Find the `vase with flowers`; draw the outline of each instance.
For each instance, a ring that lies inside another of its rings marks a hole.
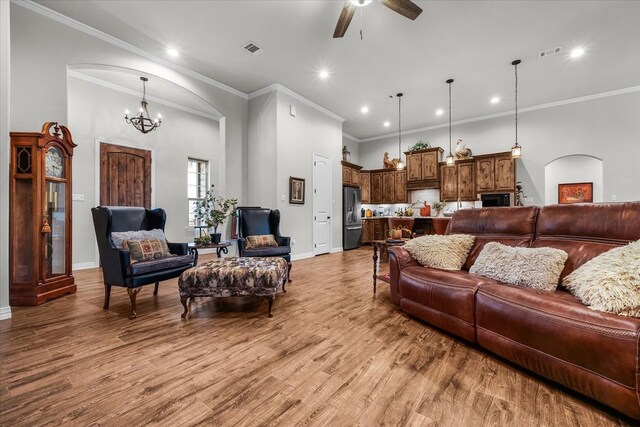
[[[444,202],[437,202],[437,201],[432,203],[432,207],[436,214],[435,216],[438,217],[440,216],[442,211],[446,205],[446,203]]]
[[[208,227],[213,229],[211,236],[211,243],[220,243],[222,233],[218,233],[218,227],[229,217],[235,215],[235,211],[237,204],[237,199],[226,199],[220,196],[215,190],[215,185],[211,185],[211,189],[207,191],[205,198],[196,204],[194,211],[195,217],[202,222]]]

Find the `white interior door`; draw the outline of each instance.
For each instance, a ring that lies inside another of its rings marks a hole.
[[[332,206],[331,199],[331,186],[332,178],[331,158],[325,156],[314,154],[313,195],[314,235],[314,255],[329,253],[331,246],[331,210]]]

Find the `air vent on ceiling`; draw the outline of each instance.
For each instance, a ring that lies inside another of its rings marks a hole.
[[[263,49],[259,46],[253,42],[247,42],[243,47],[245,50],[254,55],[258,55],[262,53]]]
[[[538,58],[544,58],[549,56],[554,55],[561,52],[562,50],[562,48],[560,47],[556,47],[556,48],[544,51],[540,51],[538,54]]]

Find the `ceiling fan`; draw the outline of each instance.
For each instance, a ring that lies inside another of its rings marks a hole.
[[[339,38],[343,37],[355,13],[357,7],[367,6],[373,0],[347,0],[344,5],[338,20],[333,36],[333,38]],[[409,19],[414,20],[422,13],[422,9],[410,0],[379,0],[379,2],[394,11]]]

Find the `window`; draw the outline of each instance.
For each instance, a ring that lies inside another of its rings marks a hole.
[[[200,220],[196,219],[194,212],[197,203],[201,201],[205,198],[208,187],[209,178],[208,175],[208,161],[193,159],[189,158],[188,161],[187,180],[188,186],[188,226],[193,227],[203,225]]]

